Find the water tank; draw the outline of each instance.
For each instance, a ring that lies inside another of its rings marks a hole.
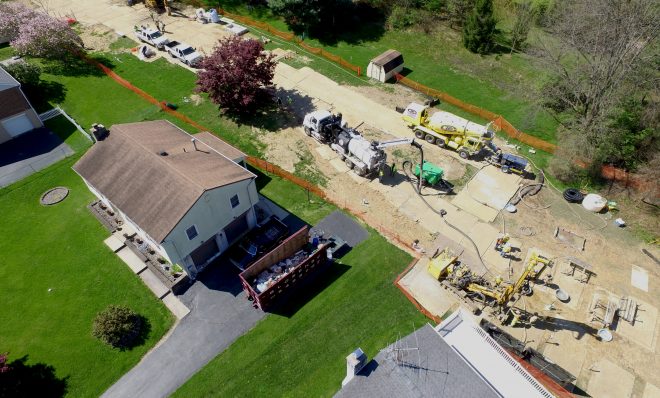
[[[367,165],[369,171],[373,170],[378,164],[381,160],[383,156],[383,151],[373,148],[371,142],[366,140],[360,136],[355,137],[349,142],[348,147],[350,153],[357,158]]]

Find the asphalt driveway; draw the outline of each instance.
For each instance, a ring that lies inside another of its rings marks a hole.
[[[67,145],[53,132],[45,128],[39,128],[21,135],[0,145],[0,187],[7,186],[51,165],[64,158],[74,154],[73,150]]]
[[[145,356],[140,363],[128,372],[101,396],[109,398],[130,397],[153,398],[165,397],[171,394],[194,374],[264,317],[264,313],[253,308],[243,292],[236,269],[228,265],[213,264],[179,299],[192,310],[190,314],[181,320],[167,339]]]

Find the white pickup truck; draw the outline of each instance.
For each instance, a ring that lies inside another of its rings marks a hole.
[[[169,41],[165,46],[165,50],[174,58],[178,59],[185,64],[192,67],[196,67],[202,59],[202,56],[194,48],[187,44],[176,41]]]
[[[166,44],[169,43],[169,39],[166,38],[161,31],[143,26],[139,28],[136,27],[135,34],[136,38],[141,41],[149,44],[155,47],[160,50],[163,50]]]

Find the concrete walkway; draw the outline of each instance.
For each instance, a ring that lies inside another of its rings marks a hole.
[[[253,308],[243,293],[238,277],[231,266],[217,264],[203,274],[201,279],[194,283],[180,298],[191,310],[190,314],[180,321],[168,337],[143,358],[141,362],[104,393],[102,397],[113,398],[137,397],[144,398],[157,398],[169,396],[194,374],[242,335],[256,325],[258,321],[264,317],[264,313]]]

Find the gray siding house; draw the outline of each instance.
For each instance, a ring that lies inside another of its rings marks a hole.
[[[94,145],[73,167],[82,178],[94,195],[114,210],[167,260],[182,267],[192,279],[213,260],[256,225],[255,205],[259,200],[255,183],[256,176],[245,168],[245,155],[215,136],[206,132],[192,136],[167,121],[163,120],[113,125],[108,136]]]
[[[43,124],[21,89],[20,83],[0,66],[0,144],[10,140],[24,133],[43,126]]]

